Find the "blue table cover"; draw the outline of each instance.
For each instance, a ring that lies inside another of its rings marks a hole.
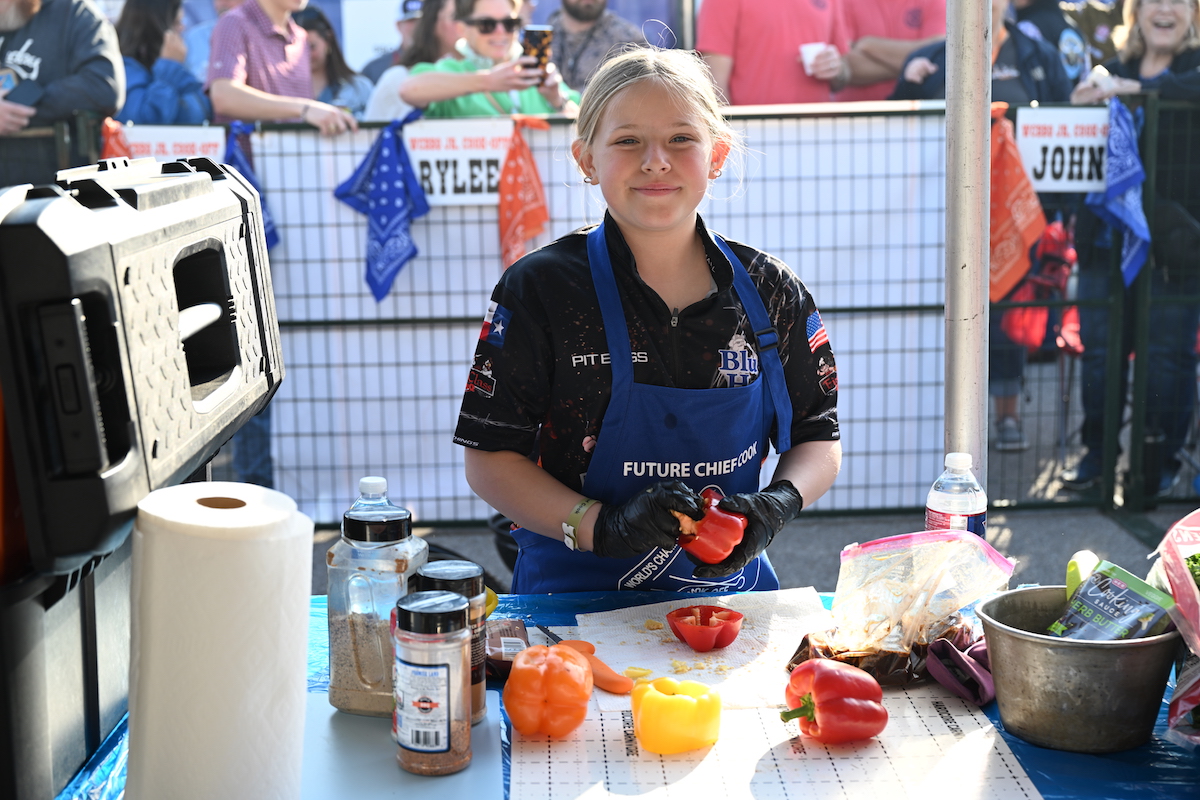
[[[1168,685],[1152,740],[1142,747],[1116,754],[1096,756],[1045,749],[1031,745],[1003,730],[995,701],[983,709],[997,728],[1045,800],[1200,800],[1200,750],[1190,751],[1165,740],[1167,702],[1174,687],[1173,679]],[[576,615],[680,599],[694,600],[708,595],[626,591],[622,592],[587,592],[550,595],[501,595],[494,616],[520,619],[531,625],[538,623],[551,627],[576,625]],[[127,745],[127,719],[123,720],[56,800],[120,800],[124,795]],[[310,607],[308,667],[309,692],[327,692],[329,672],[326,596],[313,596]],[[821,595],[828,608],[832,595]]]

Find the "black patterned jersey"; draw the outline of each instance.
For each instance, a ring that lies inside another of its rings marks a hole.
[[[486,451],[510,450],[533,456],[556,480],[580,491],[610,397],[611,381],[607,341],[587,256],[586,229],[580,229],[524,257],[507,270],[493,292],[470,369],[454,439],[457,444]],[[697,221],[712,272],[713,291],[705,298],[681,310],[671,309],[638,275],[630,250],[610,217],[604,231],[628,326],[635,382],[661,386],[700,389],[745,385],[760,378],[756,337],[733,288],[733,271],[702,222]],[[791,443],[839,439],[836,366],[826,330],[814,301],[799,278],[780,260],[732,240],[727,244],[748,270],[779,336],[779,351],[793,408]]]

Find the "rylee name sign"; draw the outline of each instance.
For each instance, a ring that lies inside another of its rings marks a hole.
[[[1036,192],[1080,192],[1103,191],[1105,187],[1105,167],[1108,130],[1108,111],[1106,107],[1018,107],[1016,122],[1016,139],[1025,169]]]
[[[411,165],[431,205],[498,205],[500,172],[510,144],[513,127],[511,119],[503,117],[494,119],[421,120],[405,125],[403,133]]]

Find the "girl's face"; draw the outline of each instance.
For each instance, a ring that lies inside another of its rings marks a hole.
[[[621,90],[611,100],[601,116],[590,147],[579,140],[572,149],[581,168],[599,184],[609,210],[623,231],[667,232],[694,228],[696,209],[707,191],[709,179],[716,177],[715,170],[723,164],[727,147],[714,148],[709,129],[702,118],[657,81],[645,80]]]
[[[509,60],[510,51],[515,40],[516,30],[509,32],[499,21],[518,17],[509,0],[477,0],[472,14],[468,21],[457,22],[459,33],[476,53],[489,58],[498,63]],[[480,25],[466,22],[491,20],[492,31],[486,33],[482,33]],[[447,0],[448,4],[452,4],[452,0]]]
[[[324,69],[328,55],[328,45],[322,33],[309,29],[307,39],[309,50],[311,68],[315,71]]]
[[[1183,42],[1196,15],[1195,0],[1140,0],[1136,13],[1136,23],[1142,34],[1148,51],[1166,54],[1174,53]]]
[[[455,13],[455,5],[454,0],[445,0],[439,12],[435,29],[435,33],[443,53],[453,53],[455,49],[455,44],[460,37],[460,33],[454,17]]]

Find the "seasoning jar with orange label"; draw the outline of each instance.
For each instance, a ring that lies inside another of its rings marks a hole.
[[[342,536],[327,552],[328,584],[328,620],[330,663],[329,701],[334,707],[349,713],[385,717],[392,716],[394,656],[390,617],[398,599],[409,591],[409,580],[428,559],[428,544],[412,534],[412,519],[409,510],[393,505],[387,498],[387,480],[381,477],[366,477],[359,481],[360,498],[343,515]]]

